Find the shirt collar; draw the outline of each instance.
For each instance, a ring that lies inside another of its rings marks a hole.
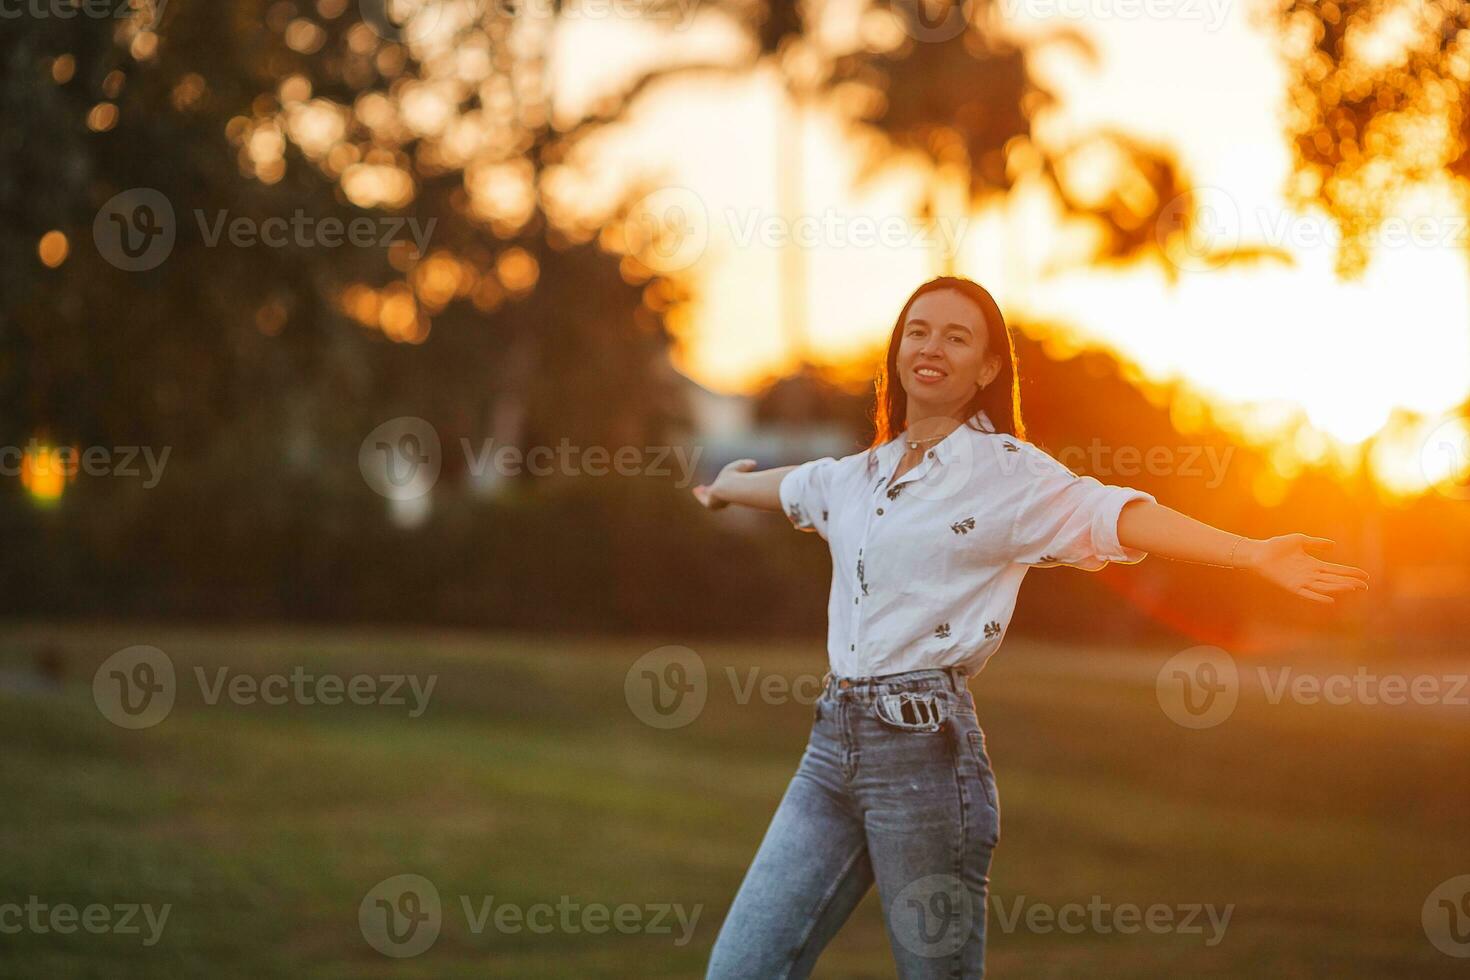
[[[979,409],[967,422],[963,422],[946,437],[930,447],[934,454],[936,461],[942,464],[953,458],[962,440],[973,438],[981,433],[994,434],[998,431],[984,409]],[[905,449],[903,437],[900,435],[874,450],[876,461],[881,464],[883,472],[890,473]],[[981,432],[976,431],[971,424],[978,424]]]

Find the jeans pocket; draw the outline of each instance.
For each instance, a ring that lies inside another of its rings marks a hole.
[[[976,766],[978,775],[985,792],[986,800],[992,810],[999,815],[997,788],[986,749],[983,732],[978,729],[967,731],[966,735],[973,761]]]
[[[875,714],[881,723],[896,730],[925,733],[934,733],[943,729],[948,717],[947,702],[940,691],[903,692],[878,695],[874,703]]]

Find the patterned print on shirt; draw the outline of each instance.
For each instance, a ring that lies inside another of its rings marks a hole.
[[[984,625],[984,634],[987,639],[999,636],[1002,631],[1001,624],[997,621],[992,620]]]
[[[976,525],[975,519],[971,516],[961,521],[955,522],[950,525],[952,531],[958,535],[963,535],[974,529]]]
[[[1041,556],[1038,560],[1039,563],[1059,563],[1059,559],[1055,556],[1047,554]]]
[[[868,586],[864,579],[864,565],[863,561],[860,557],[857,561],[856,571],[862,595],[866,597],[869,595]]]
[[[947,638],[951,636],[950,624],[946,622],[939,625],[935,628],[935,636],[939,638]]]
[[[811,526],[802,508],[799,504],[793,503],[787,511],[787,515],[792,524],[798,528],[805,528]]]
[[[1004,447],[1007,452],[1015,453],[1020,451],[1018,446],[1014,443],[1008,440],[1003,442]]]
[[[895,500],[901,491],[903,486],[902,484],[891,487],[887,492],[887,496],[890,501]]]

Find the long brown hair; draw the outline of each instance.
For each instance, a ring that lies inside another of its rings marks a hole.
[[[1014,345],[998,305],[989,292],[976,282],[962,277],[943,276],[932,279],[918,287],[908,299],[899,313],[889,343],[885,362],[876,379],[876,398],[873,416],[874,437],[869,449],[877,448],[898,436],[906,427],[907,395],[897,377],[897,358],[907,314],[914,301],[926,293],[941,289],[952,289],[970,299],[981,311],[987,335],[986,353],[999,355],[1002,361],[1000,373],[983,389],[978,389],[965,408],[967,424],[982,408],[998,431],[1025,440],[1026,436],[1021,412],[1019,378]]]

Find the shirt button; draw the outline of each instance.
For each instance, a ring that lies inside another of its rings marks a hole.
[[[934,458],[934,454],[935,455],[933,451],[929,451],[927,454],[928,458]]]
[[[884,514],[884,510],[882,507],[878,507],[876,513],[880,516]]]

